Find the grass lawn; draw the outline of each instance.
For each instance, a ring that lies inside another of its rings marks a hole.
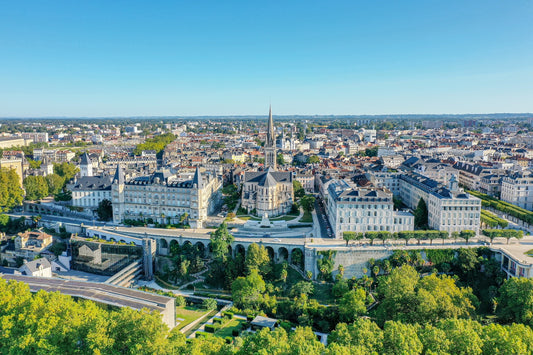
[[[208,311],[194,307],[188,306],[183,307],[176,307],[176,318],[185,319],[182,321],[178,320],[176,321],[180,323],[177,326],[178,329],[181,329],[195,320],[209,313],[211,311]]]
[[[313,221],[312,215],[308,211],[304,211],[304,213],[302,217],[299,221],[299,222],[304,223],[312,223]]]
[[[226,338],[224,337],[232,336],[232,331],[237,328],[240,324],[244,323],[247,321],[240,319],[232,319],[224,323],[222,328],[215,332],[215,335],[219,337]]]
[[[533,249],[532,249],[528,251],[523,254],[530,256],[533,256]]]

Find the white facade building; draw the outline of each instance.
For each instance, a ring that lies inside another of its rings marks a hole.
[[[371,188],[363,188],[352,186],[343,180],[334,180],[328,188],[327,214],[336,239],[342,239],[344,231],[354,231],[358,232],[377,231],[383,231],[396,232],[410,230],[414,230],[414,216],[408,212],[394,211],[393,204],[393,197],[392,193],[381,188],[369,187]]]
[[[428,224],[430,228],[443,231],[454,232],[459,232],[463,230],[472,230],[479,233],[480,222],[481,200],[459,189],[457,180],[454,175],[450,180],[447,188],[435,181],[415,173],[400,175],[400,197],[407,206],[415,210],[421,198],[425,200],[428,210]]]
[[[508,202],[530,211],[533,211],[533,174],[529,172],[517,172],[512,175],[502,179],[501,192],[501,199],[506,202]]]

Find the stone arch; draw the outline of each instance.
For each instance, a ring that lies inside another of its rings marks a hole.
[[[265,249],[266,249],[271,260],[271,261],[275,261],[276,254],[273,248],[274,247],[269,246],[266,246]]]
[[[288,248],[282,247],[281,246],[278,250],[278,262],[282,262],[290,260],[289,259],[289,253],[287,249]]]
[[[120,243],[122,243],[126,244],[126,242],[123,238],[122,240],[121,238]]]
[[[179,247],[179,244],[177,240],[174,239],[170,241],[169,245],[169,249],[168,253],[170,254],[170,253],[174,248]]]
[[[162,238],[159,240],[160,248],[164,248],[167,249],[168,247],[168,243],[166,239]]]
[[[246,255],[246,249],[242,244],[239,244],[235,245],[235,255],[236,257],[238,253],[242,255],[244,258]]]
[[[291,263],[292,264],[301,268],[302,269],[303,269],[304,263],[304,256],[303,251],[299,248],[293,248],[290,253],[290,257]]]
[[[205,245],[201,242],[200,241],[196,243],[195,242],[195,246],[198,250],[202,258],[206,256],[206,249]]]

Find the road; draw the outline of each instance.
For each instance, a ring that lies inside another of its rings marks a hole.
[[[94,220],[82,219],[67,217],[48,215],[41,215],[41,221],[50,222],[57,222],[77,224],[83,223],[86,226],[99,226],[103,227],[113,225],[113,222],[102,222]],[[23,213],[14,213],[8,214],[15,218],[19,218],[23,216],[29,219],[33,216],[39,215],[38,214],[25,212]]]
[[[325,207],[321,199],[318,197],[315,201],[315,208],[320,227],[321,236],[324,238],[333,238],[332,229],[325,212]]]

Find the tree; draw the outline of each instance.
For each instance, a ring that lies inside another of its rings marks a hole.
[[[285,161],[282,153],[278,153],[276,158],[277,164],[277,165],[281,166],[285,165]]]
[[[61,162],[63,163],[54,164],[54,173],[58,175],[63,178],[63,186],[69,181],[79,172],[79,168],[77,167],[73,164],[66,162]]]
[[[13,207],[21,205],[24,197],[24,191],[20,186],[19,179],[18,175],[14,169],[10,169],[0,168],[0,211],[10,211]]]
[[[305,196],[301,198],[300,202],[304,211],[308,212],[309,213],[313,211],[314,209],[315,197],[311,195],[305,195]]]
[[[239,277],[231,284],[232,297],[237,307],[252,308],[258,308],[263,301],[263,297],[262,296],[266,289],[266,285],[263,279],[257,270],[251,270],[250,274],[245,277]]]
[[[504,282],[499,291],[500,295],[497,301],[497,305],[496,312],[502,321],[509,323],[514,322],[522,323],[528,325],[533,326],[533,280],[528,278],[510,278]]]
[[[459,233],[459,237],[465,239],[467,245],[469,241],[469,239],[474,238],[476,234],[475,231],[469,230],[464,230]]]
[[[217,303],[216,299],[212,298],[205,298],[202,302],[202,308],[208,310],[213,310],[217,309]]]
[[[426,229],[428,226],[428,210],[427,205],[424,199],[420,197],[417,207],[414,212],[414,223],[416,228],[422,229]]]
[[[417,330],[415,326],[392,321],[389,321],[385,323],[383,335],[383,354],[388,354],[392,355],[401,354],[422,354],[423,346],[417,334]]]
[[[113,217],[113,212],[112,203],[111,201],[107,199],[103,199],[103,200],[99,202],[98,207],[96,211],[98,216],[100,220],[104,221],[108,221],[112,219]]]
[[[47,176],[46,175],[46,180],[48,187],[50,195],[51,194],[55,195],[61,192],[63,185],[63,178],[56,174],[51,174]]]
[[[228,231],[226,223],[224,221],[215,232],[211,234],[211,245],[213,258],[220,261],[225,262],[227,258],[228,250],[230,244],[234,241],[234,237]]]
[[[35,200],[39,200],[47,196],[48,196],[48,185],[44,176],[27,176],[24,180],[24,187],[26,191],[26,199],[31,201]]]
[[[283,269],[282,270],[280,276],[281,280],[285,283],[286,283],[288,275],[288,272],[286,268],[285,268]]]
[[[314,155],[308,158],[308,164],[315,164],[320,162],[320,158],[318,156]]]
[[[356,232],[350,231],[344,231],[343,234],[343,239],[345,240],[346,244],[347,247],[349,243],[349,242],[356,239]]]
[[[290,297],[297,297],[303,294],[307,295],[308,296],[312,294],[314,290],[314,286],[312,282],[304,281],[300,281],[298,282],[292,286],[289,293]]]
[[[350,322],[354,321],[356,317],[362,315],[366,313],[366,307],[365,303],[367,296],[365,290],[361,288],[357,288],[357,289],[349,291],[344,294],[340,300],[339,305],[339,316],[341,321],[346,322]]]
[[[271,270],[270,263],[270,258],[268,252],[264,246],[260,246],[256,243],[252,243],[248,248],[248,250],[245,261],[245,266],[248,273],[250,273],[253,269],[258,270],[264,277]]]
[[[34,160],[28,158],[27,161],[31,169],[39,169],[41,166],[42,161]]]
[[[296,180],[293,180],[293,189],[295,198],[298,199],[302,198],[305,194],[305,191],[300,182]]]

